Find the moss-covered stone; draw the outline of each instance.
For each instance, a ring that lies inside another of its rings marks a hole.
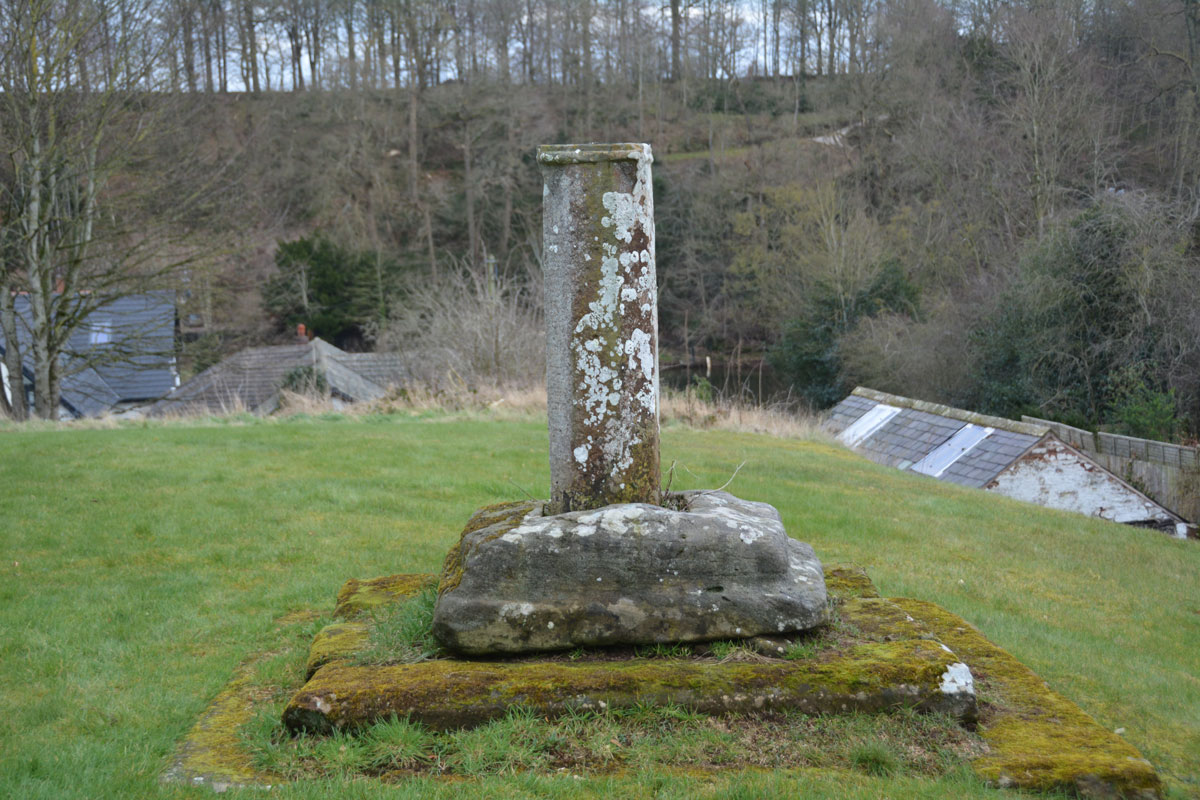
[[[685,493],[686,512],[645,504],[617,504],[594,510],[546,516],[527,504],[475,515],[444,568],[433,621],[433,637],[447,652],[476,657],[588,647],[690,642],[804,631],[823,624],[828,610],[822,567],[811,547],[787,536],[777,510],[765,504],[749,502],[719,491]]]
[[[1070,701],[1049,689],[1033,671],[987,640],[980,632],[960,618],[930,603],[908,599],[894,599],[894,603],[915,617],[971,664],[973,672],[994,697],[994,710],[980,722],[980,733],[991,751],[972,763],[977,775],[997,785],[1040,791],[1065,790],[1087,797],[1160,798],[1162,785],[1152,766],[1132,746],[1102,726]]]
[[[306,680],[311,677],[318,669],[327,664],[348,659],[358,652],[366,648],[370,638],[369,626],[362,622],[344,622],[327,625],[316,634],[310,647],[306,667]]]
[[[827,590],[830,596],[839,600],[857,597],[879,597],[878,591],[863,568],[852,564],[825,565],[824,572]]]
[[[250,756],[242,746],[237,733],[239,728],[252,718],[254,706],[254,692],[252,684],[252,667],[243,666],[229,683],[213,701],[180,744],[175,761],[164,776],[164,780],[197,784],[208,784],[221,791],[230,786],[248,784],[263,779],[256,773]]]
[[[538,715],[554,716],[575,709],[631,707],[638,704],[674,704],[709,713],[796,710],[812,713],[878,712],[910,707],[971,717],[975,710],[942,691],[943,677],[956,658],[934,641],[911,640],[862,644],[829,658],[769,663],[720,663],[632,659],[626,662],[531,662],[507,663],[449,660],[399,666],[357,667],[334,664],[322,668],[289,702],[282,718],[289,729],[319,731],[360,727],[394,714],[413,718],[438,729],[468,726],[503,716],[510,706],[531,706]]]
[[[437,576],[430,574],[398,574],[365,580],[350,579],[339,590],[333,616],[342,619],[348,619],[362,612],[412,597],[426,587],[434,584],[437,580]]]
[[[877,641],[893,641],[907,639],[934,639],[938,638],[925,625],[894,603],[879,597],[852,597],[843,601],[838,607],[838,617],[844,624],[852,626],[858,635]]]
[[[458,587],[461,582],[464,567],[473,549],[516,528],[530,514],[544,505],[542,501],[519,501],[494,504],[478,509],[469,519],[460,536],[460,540],[447,553],[438,582],[438,596]],[[482,539],[471,535],[486,528],[494,528]]]

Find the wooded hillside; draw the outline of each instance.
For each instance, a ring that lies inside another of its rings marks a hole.
[[[84,209],[90,235],[105,244],[75,255],[77,289],[105,270],[180,289],[184,354],[195,369],[238,346],[287,338],[298,321],[342,346],[435,352],[440,330],[474,342],[450,359],[426,358],[432,380],[448,365],[481,380],[517,380],[542,371],[528,347],[538,328],[541,179],[532,156],[536,144],[560,141],[647,140],[654,148],[663,361],[741,359],[748,375],[764,356],[777,381],[802,402],[826,406],[856,384],[993,413],[1037,415],[1165,439],[1200,432],[1200,130],[1197,115],[1200,4],[1193,0],[1010,4],[883,0],[644,3],[640,0],[247,0],[35,0],[0,9],[3,91],[12,112],[0,116],[4,284],[21,292],[68,269],[62,238],[31,249],[32,231],[59,232]],[[58,101],[76,126],[101,96],[115,109],[31,182],[53,119],[35,109]],[[63,197],[53,218],[30,214],[31,185],[47,185],[93,188],[95,209]],[[125,261],[128,249],[158,242],[154,257]],[[88,172],[87,152],[115,157]]]

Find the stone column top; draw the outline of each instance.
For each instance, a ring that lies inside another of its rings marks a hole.
[[[624,161],[653,161],[650,145],[645,143],[589,143],[585,144],[570,144],[542,145],[537,148],[537,159],[539,163],[547,165],[559,165]]]

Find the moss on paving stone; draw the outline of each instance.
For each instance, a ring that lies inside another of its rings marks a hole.
[[[220,792],[231,786],[271,783],[274,777],[256,771],[251,756],[239,738],[239,731],[253,716],[256,702],[261,700],[262,689],[253,683],[256,665],[266,658],[265,654],[239,666],[233,678],[211,703],[179,745],[174,763],[162,777],[167,781],[209,785]]]
[[[410,598],[436,581],[436,576],[423,573],[385,576],[366,580],[349,579],[339,590],[333,616],[342,619],[348,619],[362,612]]]
[[[824,570],[827,592],[830,597],[844,599],[858,597],[864,598],[879,597],[879,593],[863,568],[852,564],[844,564],[830,565],[826,564]]]
[[[824,703],[835,711],[863,708],[871,694],[914,674],[921,680],[940,675],[948,660],[964,660],[991,699],[979,727],[990,751],[971,763],[979,777],[996,785],[1039,791],[1065,790],[1089,797],[1159,798],[1162,786],[1151,765],[1131,746],[1102,727],[1070,701],[1048,689],[1037,675],[984,637],[965,621],[933,604],[911,599],[881,600],[863,569],[850,565],[826,566],[827,587],[854,642],[818,652],[811,660],[752,663],[642,659],[582,663],[437,661],[394,667],[343,667],[340,655],[315,673],[309,685],[352,677],[355,691],[366,690],[388,671],[408,671],[408,682],[425,694],[425,708],[447,700],[446,720],[489,684],[497,694],[490,701],[500,714],[510,705],[553,699],[564,708],[596,706],[613,687],[635,692],[635,702],[646,700],[654,689],[696,699],[710,710],[753,709],[761,697],[762,708],[778,702],[781,690],[803,683]],[[265,656],[239,667],[230,683],[213,701],[184,740],[166,779],[216,786],[276,782],[275,776],[257,772],[239,734],[265,696],[263,687],[254,685],[254,669]],[[348,582],[338,594],[338,609],[348,615],[407,599],[436,580],[434,575],[402,575]],[[322,638],[328,653],[351,653],[365,622],[357,625],[328,626],[315,639],[310,664]],[[387,697],[366,692],[352,702],[385,717]],[[513,680],[498,685],[496,676],[513,669],[524,670],[525,686]],[[892,695],[877,710],[916,703],[912,696]],[[505,504],[491,512],[503,514],[519,504]],[[940,642],[952,648],[956,657],[942,650]]]
[[[892,602],[918,618],[969,663],[977,681],[985,685],[994,697],[994,706],[980,723],[980,732],[991,751],[971,764],[980,777],[997,785],[1040,791],[1065,790],[1087,797],[1160,798],[1162,783],[1149,762],[1131,745],[1099,724],[1075,704],[1049,689],[1033,671],[987,640],[976,628],[930,602],[900,598]]]
[[[927,627],[897,605],[885,599],[877,597],[852,597],[839,603],[838,612],[840,620],[846,625],[852,626],[856,634],[875,641],[894,641],[906,639],[933,639],[937,638]]]
[[[765,663],[715,663],[679,660],[635,659],[625,662],[497,662],[446,660],[394,666],[357,667],[335,664],[322,668],[288,703],[283,720],[290,729],[320,731],[363,727],[391,715],[406,716],[440,730],[475,725],[503,716],[511,706],[529,707],[539,716],[556,716],[567,711],[672,704],[707,713],[799,710],[809,713],[877,712],[909,707],[971,715],[974,706],[964,712],[940,689],[943,674],[957,658],[933,641],[910,640],[861,644],[819,659]]]
[[[370,637],[370,629],[367,623],[360,622],[344,622],[327,625],[316,634],[310,647],[306,665],[305,680],[309,679],[320,668],[327,664],[345,660],[367,647]]]

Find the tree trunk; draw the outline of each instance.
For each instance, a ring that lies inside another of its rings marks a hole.
[[[676,81],[680,79],[682,71],[681,37],[682,19],[680,0],[671,0],[670,4],[671,22],[671,80]]]
[[[257,42],[253,3],[248,0],[244,0],[242,7],[245,45],[246,52],[242,53],[242,60],[245,65],[243,69],[248,68],[252,92],[259,93],[261,89],[259,71]]]
[[[28,412],[19,341],[17,337],[17,325],[12,288],[7,281],[0,281],[0,332],[5,342],[4,365],[7,371],[7,384],[12,400],[7,402],[0,387],[0,403],[4,404],[10,416],[17,421],[25,421],[28,417]]]
[[[352,90],[357,89],[357,68],[355,44],[355,34],[353,22],[353,12],[354,6],[352,2],[347,5],[344,23],[347,39],[347,57],[349,76],[349,85]]]
[[[202,41],[202,57],[204,65],[204,87],[206,92],[211,94],[214,90],[213,55],[213,18],[211,4],[206,0],[200,4],[200,16]]]
[[[181,5],[180,11],[182,18],[183,57],[183,67],[188,91],[195,93],[197,86],[195,63],[193,19],[194,9],[193,3],[189,0]]]
[[[772,76],[778,77],[780,72],[781,21],[783,0],[772,0],[772,36],[773,40],[772,65]]]
[[[471,268],[474,269],[478,263],[478,234],[475,211],[475,190],[472,166],[472,138],[469,120],[464,125],[463,153],[464,175],[465,212],[468,240],[468,255]]]

